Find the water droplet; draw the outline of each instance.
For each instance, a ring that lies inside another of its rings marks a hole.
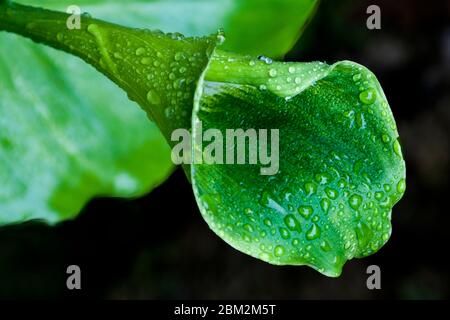
[[[137,56],[141,56],[141,55],[145,54],[146,50],[144,48],[140,47],[141,48],[136,49],[135,53]]]
[[[167,37],[168,35],[171,39],[176,40],[182,40],[184,39],[184,35],[178,32],[173,32],[175,33],[167,33]]]
[[[383,134],[382,136],[382,140],[384,143],[388,143],[390,141],[390,137],[386,134]]]
[[[401,179],[398,183],[397,185],[397,189],[398,193],[404,193],[406,189],[406,183],[405,179]]]
[[[373,251],[377,251],[379,247],[378,242],[374,241],[376,242],[371,243],[370,247]]]
[[[273,60],[270,58],[263,55],[259,55],[261,56],[258,56],[258,60],[265,62],[267,64],[272,64]]]
[[[259,87],[259,89],[263,91],[266,90],[267,90],[267,86],[263,84],[262,83]]]
[[[362,103],[367,104],[371,104],[375,102],[377,97],[377,95],[375,89],[371,88],[368,89],[360,93],[359,97]]]
[[[287,212],[286,211],[279,203],[275,201],[267,191],[264,191],[262,194],[260,201],[260,204],[268,208],[270,208],[282,214],[284,214]]]
[[[91,14],[87,12],[83,12],[81,16],[84,18],[88,18],[87,19],[91,18]]]
[[[183,52],[178,52],[174,55],[174,59],[177,61],[180,61],[185,58],[185,56]]]
[[[122,60],[123,59],[122,55],[118,52],[116,52],[112,55],[117,59]]]
[[[283,239],[289,239],[290,237],[290,233],[286,228],[280,227],[279,230],[280,234]]]
[[[141,59],[141,64],[147,65],[151,64],[152,60],[152,59],[148,57],[145,57]]]
[[[365,128],[366,124],[364,114],[362,112],[358,112],[354,114],[356,115],[355,116],[356,126],[361,129],[361,128]]]
[[[311,227],[307,232],[306,235],[306,239],[309,240],[313,240],[319,238],[320,236],[321,231],[319,227],[316,223],[313,223]]]
[[[336,199],[338,196],[338,192],[335,190],[331,188],[327,187],[325,190],[325,192],[330,199]]]
[[[296,67],[291,66],[288,68],[288,72],[292,74],[294,73],[296,69],[294,68]]]
[[[356,237],[357,237],[360,248],[365,247],[370,239],[372,238],[372,232],[368,226],[363,222],[358,222],[358,223],[355,229]]]
[[[300,206],[298,209],[298,211],[303,217],[307,219],[311,216],[313,212],[313,208],[310,206]]]
[[[351,208],[354,208],[352,209],[357,210],[360,206],[362,204],[362,200],[363,200],[361,196],[356,194],[352,194],[354,195],[350,196],[349,201],[348,201]]]
[[[296,219],[294,215],[290,214],[289,214],[285,216],[284,221],[286,225],[290,230],[294,231],[301,232],[301,229],[299,221]]]
[[[294,81],[296,84],[300,84],[301,82],[301,78],[299,77],[295,77]]]
[[[360,80],[361,80],[362,75],[359,73],[357,75],[356,73],[353,77],[353,81],[358,82]]]
[[[63,41],[64,37],[63,33],[59,32],[58,34],[57,32],[57,40],[61,42]]]
[[[321,207],[324,212],[327,213],[331,204],[331,201],[329,199],[325,198],[323,198],[320,202]]]
[[[397,155],[401,157],[402,155],[401,146],[398,139],[394,141],[393,147],[394,151]]]
[[[187,70],[187,68],[183,66],[184,67],[180,67],[179,71],[181,74],[186,72]]]
[[[262,252],[259,256],[260,259],[264,261],[268,261],[270,258],[269,254],[264,252]]]
[[[271,77],[275,77],[277,74],[277,70],[273,68],[269,70],[269,76]]]
[[[381,191],[378,191],[374,193],[374,195],[375,199],[379,201],[383,199],[384,195],[385,194]]]
[[[253,227],[249,224],[245,224],[244,227],[245,230],[251,233],[254,231]]]
[[[254,60],[250,60],[249,63],[250,66],[254,66],[256,64]]]
[[[270,227],[271,225],[272,227],[272,222],[269,218],[265,218],[263,222],[264,222],[265,225]]]
[[[318,183],[322,184],[326,184],[330,182],[331,178],[331,176],[329,174],[325,173],[319,173],[321,174],[316,174],[315,178]]]
[[[260,202],[260,204],[264,206],[268,206],[271,199],[269,193],[266,191],[265,190],[262,194]]]
[[[316,193],[317,192],[317,188],[315,184],[310,182],[306,183],[305,184],[305,189],[307,196],[310,196]]]
[[[338,181],[338,187],[342,189],[343,189],[347,186],[347,182],[344,180],[342,179]]]
[[[327,252],[331,250],[331,246],[329,244],[326,240],[323,240],[322,242],[321,240],[320,247],[323,251]]]
[[[161,102],[161,100],[159,96],[155,91],[151,90],[147,92],[147,98],[148,102],[152,104],[153,105],[159,105]]]
[[[280,257],[284,255],[285,250],[283,246],[279,245],[277,245],[274,249],[274,254],[276,257]]]

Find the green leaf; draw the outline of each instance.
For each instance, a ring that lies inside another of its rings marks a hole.
[[[82,62],[61,52],[38,45],[13,35],[0,33],[0,225],[40,218],[51,224],[76,216],[86,202],[94,196],[110,196],[133,197],[144,194],[165,180],[173,169],[170,159],[170,149],[156,125],[148,121],[145,113],[128,100],[125,94],[96,71]]]
[[[179,32],[189,36],[201,36],[217,32],[218,28],[223,28],[228,39],[223,48],[232,51],[257,55],[263,54],[273,57],[280,57],[287,53],[293,46],[302,33],[307,24],[315,12],[319,3],[319,0],[139,0],[127,1],[126,5],[122,0],[77,0],[76,4],[84,11],[88,12],[97,18],[127,26],[145,28],[158,28],[166,32]],[[66,0],[62,1],[58,0],[23,0],[21,4],[37,5],[54,10],[65,11],[68,6],[75,3]]]
[[[198,88],[193,117],[193,137],[200,136],[209,129],[216,128],[226,137],[226,129],[279,129],[279,171],[273,175],[262,175],[260,169],[269,165],[248,165],[249,144],[246,145],[246,164],[193,164],[191,177],[194,190],[201,212],[211,229],[233,247],[256,258],[278,265],[307,265],[328,276],[338,276],[347,260],[369,255],[380,249],[391,235],[391,209],[405,192],[405,165],[402,156],[395,122],[382,89],[374,75],[364,67],[353,62],[345,61],[330,65],[318,62],[308,63],[267,63],[237,56],[225,59],[226,54],[218,51],[212,60],[203,82]],[[195,160],[207,155],[207,143],[200,143],[201,139],[193,139]],[[277,152],[269,138],[269,154]]]
[[[0,225],[32,219],[42,219],[52,223],[74,217],[92,196],[103,195],[128,197],[142,195],[165,180],[171,171],[170,150],[157,127],[146,119],[145,113],[129,102],[124,94],[97,72],[80,61],[57,51],[22,40],[12,35],[0,34]]]

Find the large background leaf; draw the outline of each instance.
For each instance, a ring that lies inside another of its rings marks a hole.
[[[171,171],[170,152],[157,127],[148,121],[144,112],[128,101],[127,96],[96,71],[83,63],[60,52],[37,45],[13,35],[0,34],[0,151],[0,224],[37,218],[53,222],[72,217],[78,212],[87,200],[96,195],[135,196],[142,194],[164,180]]]
[[[207,72],[206,79],[212,78],[217,81],[223,74],[219,68],[229,69],[230,84],[226,82],[227,74],[221,82],[206,82],[198,91],[198,102],[195,107],[193,121],[194,136],[199,133],[198,121],[202,122],[203,132],[210,128],[219,128],[225,138],[226,129],[280,129],[279,173],[272,175],[261,175],[259,165],[241,164],[193,164],[192,169],[192,182],[199,206],[205,219],[213,231],[238,250],[273,264],[308,265],[329,276],[338,276],[346,260],[375,253],[389,238],[391,233],[391,209],[405,191],[405,166],[402,156],[395,122],[381,87],[373,74],[365,68],[353,62],[342,62],[329,66],[323,63],[275,63],[268,65],[259,61],[236,60],[232,63],[215,61]],[[206,141],[203,146],[195,144],[195,150],[205,151]],[[240,78],[242,84],[236,85]]]

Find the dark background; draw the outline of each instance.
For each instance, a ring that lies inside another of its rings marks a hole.
[[[199,212],[190,186],[182,171],[178,170],[169,180],[146,197],[134,200],[98,199],[92,200],[76,220],[50,227],[34,222],[0,229],[0,298],[48,298],[71,297],[134,299],[151,298],[202,299],[214,298],[235,299],[247,298],[308,299],[434,299],[449,298],[449,208],[448,199],[450,104],[450,1],[397,0],[373,1],[347,1],[325,0],[298,46],[286,58],[301,61],[321,60],[330,63],[346,59],[361,63],[374,71],[383,87],[397,121],[407,165],[407,190],[405,196],[393,209],[393,233],[389,242],[375,255],[346,263],[341,278],[328,278],[307,267],[276,267],[247,256],[233,249],[210,231]],[[75,292],[66,290],[66,267],[72,264],[80,265],[82,272],[82,290]],[[366,267],[372,264],[380,265],[382,274],[382,289],[369,291],[366,287]],[[370,31],[366,27],[366,7],[374,3],[381,7],[382,29]],[[170,233],[165,232],[170,225]]]

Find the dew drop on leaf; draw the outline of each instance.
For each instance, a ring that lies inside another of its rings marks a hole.
[[[280,227],[279,230],[280,234],[283,239],[289,239],[290,237],[290,233],[286,228]]]
[[[267,64],[272,64],[273,62],[274,61],[270,58],[263,55],[259,55],[261,56],[258,56],[258,60],[265,62]]]
[[[369,89],[362,91],[359,96],[360,101],[365,104],[371,104],[375,102],[377,97],[376,91],[374,89],[370,88]]]
[[[402,156],[401,147],[401,146],[398,139],[394,142],[393,147],[393,149],[396,154],[401,157]]]
[[[152,61],[152,59],[148,57],[145,57],[141,59],[141,64],[146,65],[150,65]]]
[[[357,81],[361,80],[361,74],[359,73],[355,74],[353,77],[353,81],[357,82]]]
[[[328,187],[328,188],[325,189],[325,192],[330,199],[336,199],[338,197],[338,193],[337,191],[333,189]]]
[[[145,49],[141,47],[139,48],[137,48],[135,52],[136,55],[139,56],[143,55],[145,53]]]
[[[351,196],[350,195],[349,202],[350,207],[356,210],[360,207],[361,204],[363,199],[362,198],[360,195],[355,194]]]
[[[296,219],[294,215],[290,214],[289,214],[285,216],[284,221],[286,225],[290,230],[295,231],[301,232],[300,224],[298,220]]]
[[[323,251],[327,252],[331,250],[331,246],[329,244],[326,240],[323,240],[322,242],[321,240],[320,247]]]
[[[159,105],[161,102],[161,100],[158,94],[153,90],[149,90],[147,94],[147,100],[150,104],[155,105]]]
[[[316,185],[315,184],[311,182],[307,182],[306,184],[305,182],[305,189],[307,196],[310,196],[316,193],[317,189]]]
[[[320,237],[321,231],[319,227],[316,223],[313,223],[309,230],[307,231],[306,235],[306,239],[311,241],[312,240],[316,239]]]
[[[303,217],[307,219],[311,216],[313,212],[313,208],[310,206],[300,206],[298,209],[298,211]]]
[[[322,209],[325,213],[327,213],[331,204],[330,200],[326,198],[324,198],[320,201],[320,205]]]
[[[285,248],[283,246],[279,245],[277,245],[274,249],[274,254],[276,257],[280,257],[284,255],[285,251]]]
[[[397,185],[397,189],[398,193],[402,194],[406,189],[406,184],[405,179],[401,179],[398,183]]]

